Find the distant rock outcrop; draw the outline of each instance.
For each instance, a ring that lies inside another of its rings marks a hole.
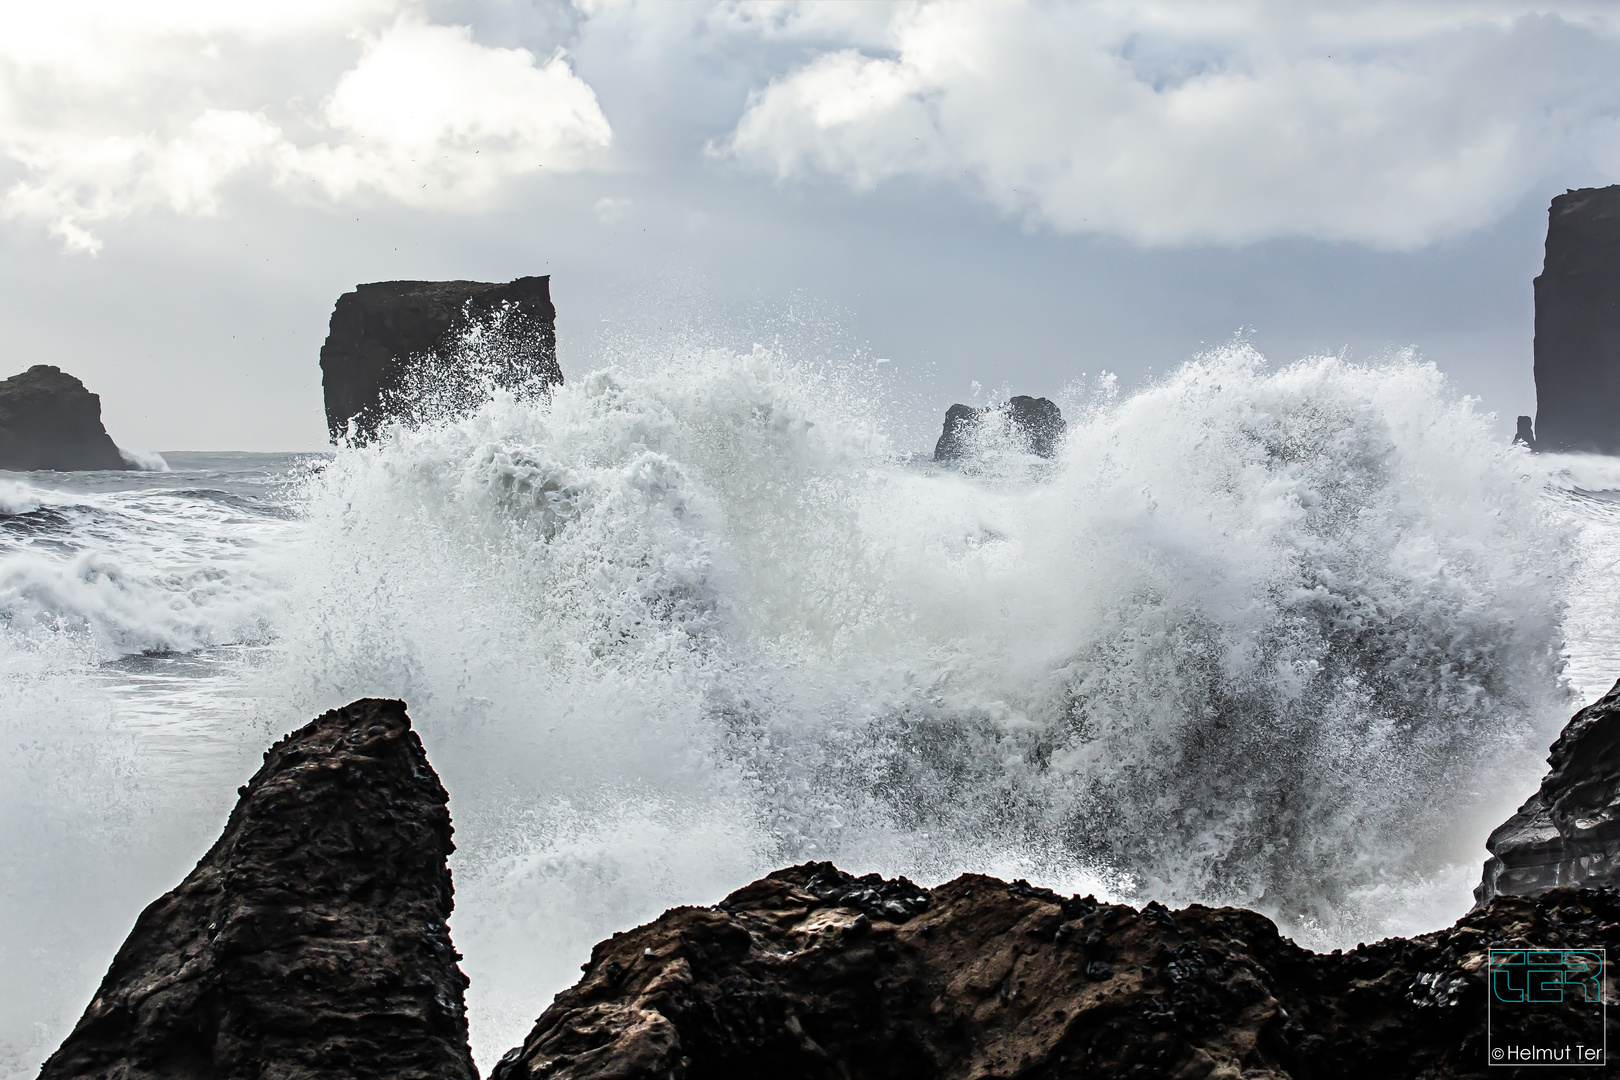
[[[503,1056],[490,1080],[702,1080],[737,1077],[954,1080],[1160,1077],[1347,1078],[1485,1077],[1493,1073],[1487,1042],[1487,997],[1493,976],[1488,948],[1588,949],[1620,947],[1620,893],[1562,890],[1538,899],[1502,898],[1439,932],[1322,955],[1299,948],[1261,914],[1228,908],[1110,905],[970,873],[931,890],[873,875],[857,880],[822,862],[781,870],[734,893],[714,908],[682,907],[596,946],[579,984],[557,996],[520,1047]],[[1577,1002],[1569,982],[1569,1007],[1529,1014],[1499,1005],[1490,1014],[1491,1035],[1511,1043],[1533,1025],[1542,1041],[1597,1046],[1604,1040],[1602,1002]],[[1576,963],[1563,977],[1601,985],[1586,966]]]
[[[89,392],[79,379],[51,365],[34,365],[25,372],[0,382],[0,470],[128,470],[138,467],[124,458],[102,425],[100,396]]]
[[[446,794],[430,766],[401,701],[366,699],[327,713],[273,746],[240,798],[220,838],[179,886],[143,911],[77,1026],[42,1068],[41,1080],[112,1077],[128,1080],[208,1080],[213,1078],[477,1080],[468,1045],[463,995],[466,984],[446,926],[454,897],[446,858],[453,849]]]
[[[1491,834],[1486,846],[1493,856],[1486,862],[1481,883],[1475,890],[1476,900],[1482,904],[1500,895],[1534,896],[1554,888],[1586,886],[1620,887],[1620,686],[1619,682],[1604,697],[1576,713],[1550,749],[1550,771],[1535,794]]]
[[[1537,444],[1534,432],[1533,423],[1531,416],[1521,415],[1517,417],[1516,433],[1512,441],[1514,445],[1523,445],[1533,451],[1537,449]]]
[[[1011,398],[1001,405],[989,408],[977,408],[961,404],[953,404],[946,414],[942,433],[936,444],[934,460],[941,463],[958,462],[973,454],[975,440],[987,423],[997,423],[1003,426],[999,433],[1009,437],[1032,453],[1045,458],[1052,457],[1065,430],[1065,423],[1057,405],[1048,399],[1020,395]]]
[[[1553,451],[1593,451],[1608,454],[1620,454],[1620,185],[1603,188],[1572,190],[1551,200],[1543,273],[1535,279],[1535,314],[1534,369],[1537,397],[1535,432],[1539,449]]]
[[[352,420],[359,441],[374,439],[380,425],[409,400],[404,400],[411,380],[426,358],[437,358],[441,365],[470,362],[455,353],[465,334],[478,329],[485,337],[478,345],[480,371],[476,374],[508,388],[561,383],[563,378],[556,356],[555,311],[549,296],[549,276],[519,278],[509,283],[400,281],[363,284],[338,298],[320,356],[328,431],[334,443],[345,435]],[[456,374],[443,367],[429,377]]]

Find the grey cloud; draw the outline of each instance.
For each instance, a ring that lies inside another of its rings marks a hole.
[[[1463,109],[1472,93],[1550,102],[1551,116],[1586,120],[1544,127],[1499,203],[1474,203],[1481,220],[1417,247],[1324,241],[1306,230],[1236,245],[1208,241],[1151,247],[1114,235],[1061,232],[1035,202],[997,201],[975,176],[949,176],[929,157],[858,192],[845,175],[801,170],[785,181],[702,151],[727,143],[755,94],[847,49],[865,60],[902,60],[886,35],[899,6],[537,4],[433,3],[403,9],[391,4],[242,30],[140,32],[163,45],[153,55],[91,54],[81,89],[28,49],[29,70],[0,55],[0,76],[25,89],[35,122],[45,131],[144,132],[179,140],[206,108],[262,118],[297,148],[343,143],[326,110],[338,83],[404,10],[429,28],[469,27],[465,40],[483,50],[525,50],[537,71],[561,48],[569,71],[592,93],[613,140],[573,172],[503,170],[480,192],[419,203],[364,185],[340,196],[279,181],[268,157],[224,177],[184,210],[158,198],[89,224],[103,246],[99,259],[65,255],[38,218],[0,220],[0,367],[59,362],[102,394],[109,428],[120,443],[141,448],[313,448],[325,444],[316,358],[334,297],[360,281],[553,274],[563,364],[571,376],[635,348],[667,356],[675,330],[746,350],[765,333],[800,334],[802,349],[855,358],[881,356],[902,394],[906,438],[920,447],[936,436],[942,409],[981,384],[1050,396],[1080,372],[1117,371],[1126,389],[1243,327],[1278,362],[1323,350],[1365,357],[1413,344],[1505,418],[1530,409],[1530,280],[1538,266],[1546,200],[1565,187],[1620,180],[1592,149],[1602,114],[1581,111],[1613,86],[1603,12],[1566,4],[1542,18],[1509,4],[1350,6],[1203,4],[1115,7],[1143,14],[1116,46],[1128,78],[1161,90],[1319,50],[1339,61],[1342,41],[1366,68],[1409,70],[1418,84],[1446,89],[1454,71],[1474,72],[1452,95]],[[0,153],[0,189],[38,176]],[[1495,41],[1498,86],[1480,86],[1483,44]],[[1383,167],[1392,173],[1425,160],[1395,144]],[[129,100],[105,89],[122,78],[145,88]],[[1319,184],[1296,199],[1326,201],[1333,191]],[[821,312],[816,330],[803,330],[805,307]],[[1476,44],[1459,52],[1465,14]],[[1241,184],[1241,158],[1224,182]]]

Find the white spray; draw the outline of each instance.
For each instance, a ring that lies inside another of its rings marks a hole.
[[[1404,357],[1376,367],[1318,358],[1275,371],[1240,343],[1199,358],[1138,395],[1070,397],[1062,458],[1049,466],[1004,448],[999,466],[971,477],[902,460],[866,385],[770,355],[701,350],[581,376],[544,401],[502,395],[469,417],[395,428],[380,447],[344,451],[309,490],[307,549],[273,691],[292,721],[362,693],[405,697],[451,793],[458,830],[456,936],[471,977],[475,1040],[485,1061],[516,1042],[596,939],[678,902],[707,901],[770,867],[812,857],[929,880],[980,868],[1136,899],[1243,903],[1272,913],[1308,943],[1336,944],[1442,924],[1465,905],[1485,833],[1535,781],[1543,748],[1569,710],[1560,679],[1560,580],[1572,560],[1572,530],[1543,494],[1543,481],[1430,366]]]

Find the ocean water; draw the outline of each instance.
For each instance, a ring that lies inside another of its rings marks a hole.
[[[179,880],[212,841],[266,744],[321,711],[365,694],[403,697],[450,792],[457,831],[455,938],[469,976],[473,1047],[485,1070],[526,1031],[599,939],[681,902],[707,903],[771,868],[812,857],[935,883],[970,868],[1133,901],[1240,903],[1269,913],[1300,942],[1324,949],[1447,925],[1468,908],[1489,833],[1540,781],[1547,746],[1572,711],[1620,676],[1620,460],[1532,455],[1501,444],[1492,421],[1413,356],[1365,366],[1330,357],[1275,364],[1235,342],[1126,395],[1105,379],[1073,383],[1060,398],[1070,434],[1050,463],[990,433],[967,471],[934,468],[918,433],[933,424],[867,364],[803,360],[778,350],[684,346],[626,352],[547,397],[503,395],[394,428],[380,445],[322,455],[165,454],[169,472],[0,475],[0,1075],[30,1075],[73,1024],[140,909]]]

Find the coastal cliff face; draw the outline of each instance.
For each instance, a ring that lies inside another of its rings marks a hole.
[[[100,397],[90,392],[80,380],[52,365],[34,365],[25,372],[0,382],[0,470],[129,470],[137,467],[124,459],[102,424]]]
[[[1492,856],[1485,865],[1482,883],[1475,890],[1476,900],[1482,904],[1500,895],[1533,896],[1557,887],[1593,886],[1620,887],[1620,686],[1619,682],[1603,698],[1576,713],[1551,748],[1548,773],[1537,792],[1492,833],[1486,845]]]
[[[823,862],[781,870],[734,893],[714,908],[682,908],[597,946],[578,985],[559,995],[521,1046],[503,1057],[490,1080],[659,1080],[867,1078],[1363,1077],[1483,1077],[1489,1074],[1487,1036],[1488,948],[1614,948],[1620,944],[1620,896],[1611,891],[1555,891],[1537,899],[1501,898],[1444,931],[1323,956],[1298,948],[1260,914],[1231,908],[1134,909],[970,874],[928,891],[900,880],[854,879]],[[1590,1014],[1555,1019],[1541,1033],[1593,1044]],[[1511,1035],[1518,1021],[1498,1008],[1495,1032]]]
[[[497,385],[513,388],[536,384],[561,384],[562,374],[556,358],[555,311],[549,296],[549,276],[519,278],[509,283],[400,281],[362,284],[337,300],[320,358],[329,435],[334,443],[344,436],[352,420],[358,440],[370,441],[393,410],[410,402],[400,400],[415,370],[428,357],[448,358],[464,333],[477,326],[494,339],[482,343],[485,372]]]
[[[1535,279],[1535,319],[1534,368],[1537,397],[1534,443],[1540,450],[1620,453],[1620,185],[1603,188],[1575,190],[1552,199],[1543,273]]]
[[[453,848],[446,796],[399,701],[365,699],[325,714],[268,750],[263,766],[244,788],[221,837],[180,885],[143,911],[77,1026],[42,1068],[41,1080],[99,1077],[177,1080],[232,1077],[477,1079],[468,1047],[463,998],[466,984],[445,923],[452,909],[452,882],[445,862]]]
[[[941,463],[956,463],[972,455],[974,439],[986,424],[1000,424],[1004,435],[1025,446],[1030,453],[1046,458],[1053,456],[1066,428],[1058,406],[1049,399],[1019,395],[994,408],[977,408],[961,404],[952,405],[946,415],[941,436],[935,445],[934,460]]]

